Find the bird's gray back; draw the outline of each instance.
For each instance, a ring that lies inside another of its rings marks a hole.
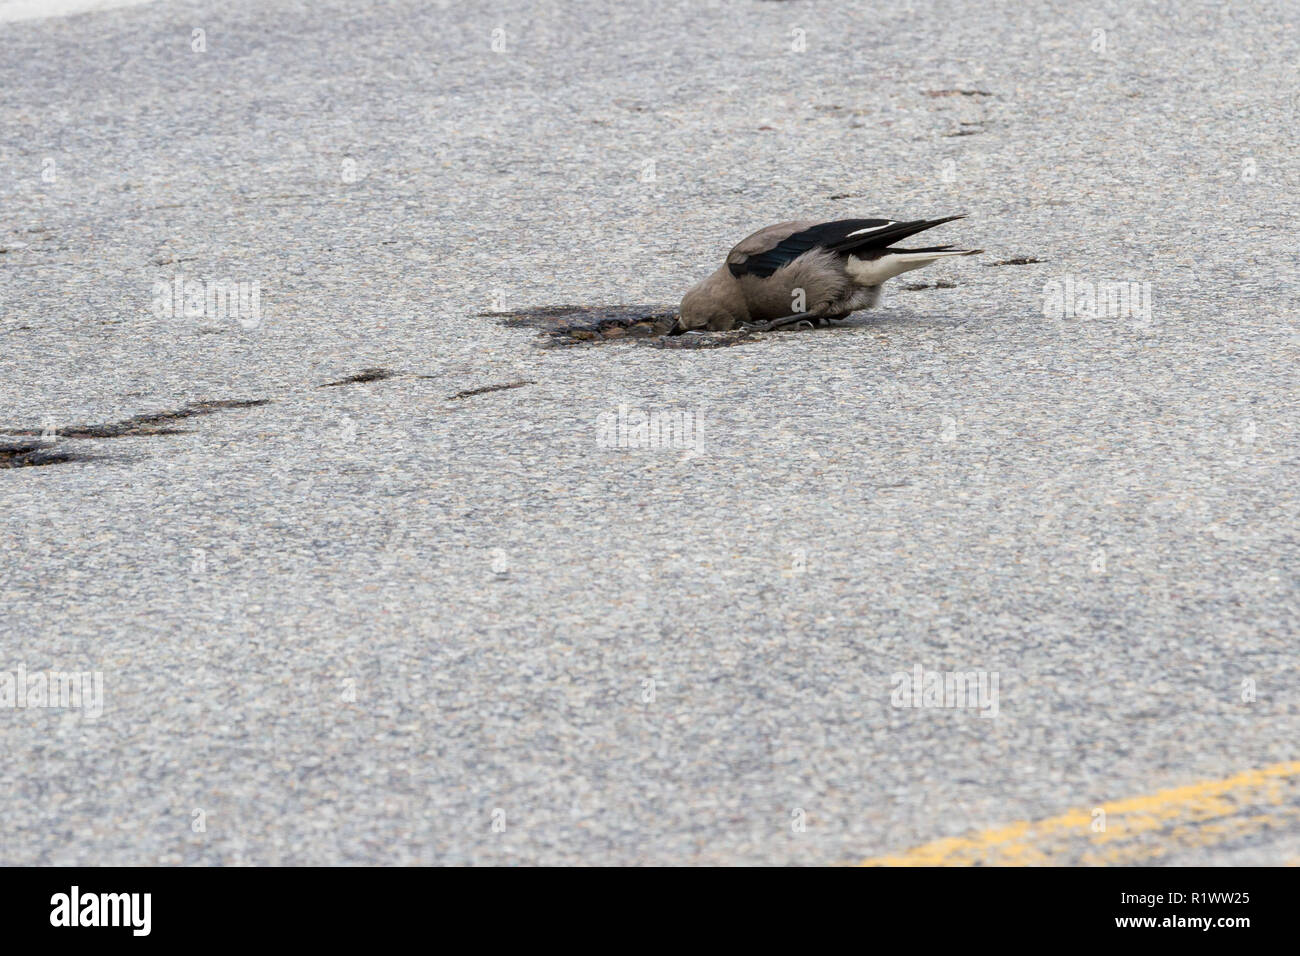
[[[775,224],[761,229],[742,240],[731,250],[726,260],[727,265],[743,263],[749,256],[769,251],[791,236],[817,225],[816,221],[802,220]]]

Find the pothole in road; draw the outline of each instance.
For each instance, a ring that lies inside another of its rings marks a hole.
[[[541,334],[542,347],[569,347],[625,341],[656,348],[677,349],[703,349],[729,347],[759,340],[769,334],[740,329],[723,332],[704,332],[681,334],[670,334],[677,317],[676,310],[670,307],[649,305],[585,306],[559,305],[504,312],[487,312],[479,315],[496,319],[508,327],[537,329]]]

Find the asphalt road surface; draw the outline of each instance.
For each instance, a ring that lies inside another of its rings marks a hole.
[[[794,2],[454,3],[159,2],[0,23],[0,430],[0,649],[0,864],[1277,863],[1300,858],[1297,474],[1297,9],[1292,3],[1133,5]],[[774,333],[697,349],[628,335],[561,344],[498,315],[558,306],[668,308],[751,230],[782,219],[970,215],[927,236],[987,251],[892,281],[881,308],[833,329]]]

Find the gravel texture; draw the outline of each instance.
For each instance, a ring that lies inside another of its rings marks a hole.
[[[41,460],[0,470],[0,667],[103,672],[103,716],[56,708],[0,710],[0,864],[836,863],[1298,758],[1297,567],[1297,20],[1295,4],[699,2],[163,2],[0,27],[0,438]],[[933,239],[988,250],[893,282],[881,308],[833,329],[767,334],[728,348],[678,349],[607,340],[544,348],[545,335],[494,315],[561,305],[666,309],[756,227],[794,218],[955,214]],[[999,674],[997,717],[969,708],[895,708],[892,676],[915,668]],[[159,315],[176,278],[259,283],[260,317]],[[1044,314],[1064,282],[1149,282],[1151,309],[1084,319]],[[1280,862],[1297,851],[1294,815],[1262,836],[1194,850],[1196,862]],[[648,448],[636,421],[677,427]]]

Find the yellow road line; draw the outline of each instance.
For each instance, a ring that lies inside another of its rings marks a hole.
[[[1300,760],[1248,771],[1223,780],[1207,781],[1072,811],[1044,820],[1018,822],[961,837],[941,839],[898,854],[865,859],[864,866],[1060,865],[1106,865],[1153,862],[1175,850],[1212,846],[1273,828],[1291,832],[1300,817]]]

